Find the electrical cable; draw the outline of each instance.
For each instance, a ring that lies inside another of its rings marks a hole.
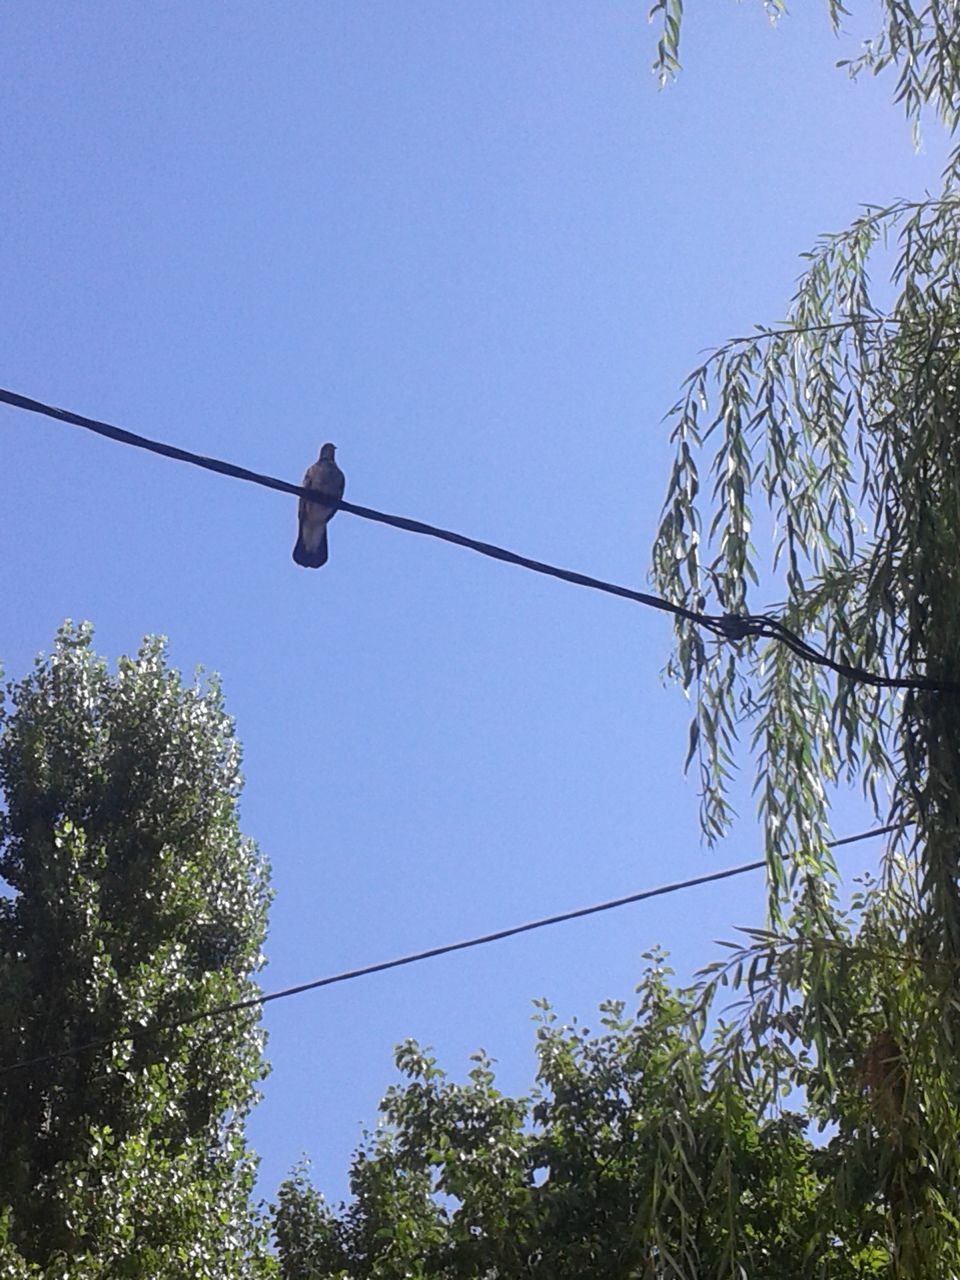
[[[99,1038],[62,1050],[0,1066],[0,1076],[78,1056],[85,1052],[179,1029],[214,1017],[255,1008],[300,994],[456,952],[485,945],[539,929],[733,877],[762,868],[766,860],[760,859],[676,882],[666,884],[593,905],[579,908],[509,927],[468,939],[442,945],[223,1005],[155,1027]],[[901,830],[904,824],[898,823],[878,827],[828,842],[827,848],[835,848]]]
[[[811,645],[770,615],[706,614],[650,594],[525,557],[501,547],[415,520],[378,511],[340,499],[336,508],[359,517],[462,546],[486,556],[577,585],[621,597],[683,618],[732,643],[755,637],[769,638],[785,645],[804,661],[830,669],[847,679],[879,688],[942,692],[960,695],[960,682],[922,677],[888,677],[835,659]],[[331,506],[330,498],[315,491],[217,459],[200,455],[67,410],[58,408],[0,387],[0,402],[92,431],[111,440],[258,485]]]

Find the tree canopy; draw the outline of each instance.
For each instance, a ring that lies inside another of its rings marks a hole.
[[[207,1009],[252,995],[265,927],[266,869],[238,828],[239,750],[216,683],[186,685],[167,665],[162,641],[146,640],[136,658],[121,658],[113,675],[92,651],[90,628],[65,626],[29,676],[8,688],[0,710],[0,782],[6,807],[0,818],[0,872],[10,891],[0,902],[0,1131],[0,1269],[7,1275],[144,1277],[252,1276],[268,1265],[260,1227],[249,1205],[255,1161],[244,1143],[244,1121],[264,1071],[261,1034],[249,1012],[190,1022]],[[131,1040],[97,1044],[126,1031]]]
[[[760,1279],[816,1273],[842,1279],[884,1275],[883,1222],[849,1205],[837,1216],[833,1174],[841,1155],[817,1148],[805,1133],[807,1118],[797,1110],[768,1115],[760,1082],[718,1081],[710,1041],[723,1042],[723,1029],[706,1036],[695,993],[674,991],[661,955],[652,955],[633,1016],[615,1001],[600,1010],[601,1031],[558,1026],[546,1003],[540,1005],[537,1035],[538,1078],[530,1097],[510,1098],[497,1091],[492,1063],[479,1053],[464,1085],[450,1082],[431,1056],[410,1042],[399,1049],[396,1062],[407,1082],[390,1090],[381,1107],[383,1125],[356,1155],[351,1172],[352,1204],[337,1213],[318,1196],[301,1167],[281,1189],[275,1216],[279,1258],[285,1280],[552,1276],[560,1278],[748,1275]],[[817,1224],[829,1221],[836,1234],[828,1248],[810,1251]]]

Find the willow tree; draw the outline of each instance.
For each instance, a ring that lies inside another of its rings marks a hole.
[[[92,653],[89,627],[65,628],[28,677],[8,687],[0,711],[0,873],[7,887],[0,915],[0,1273],[80,1280],[110,1275],[157,1280],[259,1276],[271,1269],[249,1201],[255,1163],[244,1142],[244,1121],[263,1070],[260,1034],[248,1011],[204,1020],[205,1010],[253,995],[265,924],[265,868],[237,825],[239,748],[216,685],[186,684],[167,666],[162,641],[146,640],[136,658],[121,658],[114,674]]]
[[[835,1162],[836,1212],[880,1213],[889,1245],[889,1273],[899,1276],[953,1275],[960,1271],[960,1003],[960,401],[960,159],[953,155],[936,198],[869,207],[851,226],[814,246],[785,321],[724,344],[691,375],[672,416],[676,458],[654,554],[654,581],[671,601],[720,619],[711,633],[678,617],[671,669],[695,703],[692,752],[701,772],[704,829],[715,837],[729,827],[729,775],[751,750],[766,842],[772,932],[755,935],[732,959],[706,976],[701,995],[706,1009],[720,980],[745,984],[746,1004],[716,1058],[717,1079],[754,1079],[761,1044],[779,1051],[764,1058],[769,1106],[781,1087],[802,1086],[814,1119],[839,1129],[824,1155]],[[915,125],[924,107],[933,107],[951,132],[960,118],[960,5],[945,1],[882,0],[883,29],[848,66],[851,72],[894,70],[899,98]],[[879,818],[896,826],[878,878],[858,894],[850,917],[837,906],[837,874],[828,849],[833,783],[860,784]],[[658,63],[664,77],[678,66],[681,4],[666,0]],[[810,1247],[823,1248],[836,1226],[827,1215]],[[829,15],[837,26],[846,10],[830,0]]]

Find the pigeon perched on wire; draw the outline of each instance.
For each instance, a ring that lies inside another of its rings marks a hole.
[[[328,559],[327,523],[333,516],[344,491],[345,478],[335,461],[335,444],[325,443],[321,448],[318,461],[312,464],[305,472],[302,487],[313,490],[331,500],[330,505],[301,497],[299,503],[299,527],[297,543],[293,551],[293,559],[299,566],[315,568],[321,567]]]

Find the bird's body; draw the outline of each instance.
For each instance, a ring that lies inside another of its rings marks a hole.
[[[331,499],[330,505],[301,497],[299,504],[299,527],[298,538],[293,553],[294,562],[304,567],[321,567],[328,558],[327,534],[326,525],[334,514],[344,491],[345,479],[334,458],[335,445],[328,443],[322,446],[318,461],[308,467],[303,479],[303,486]]]

